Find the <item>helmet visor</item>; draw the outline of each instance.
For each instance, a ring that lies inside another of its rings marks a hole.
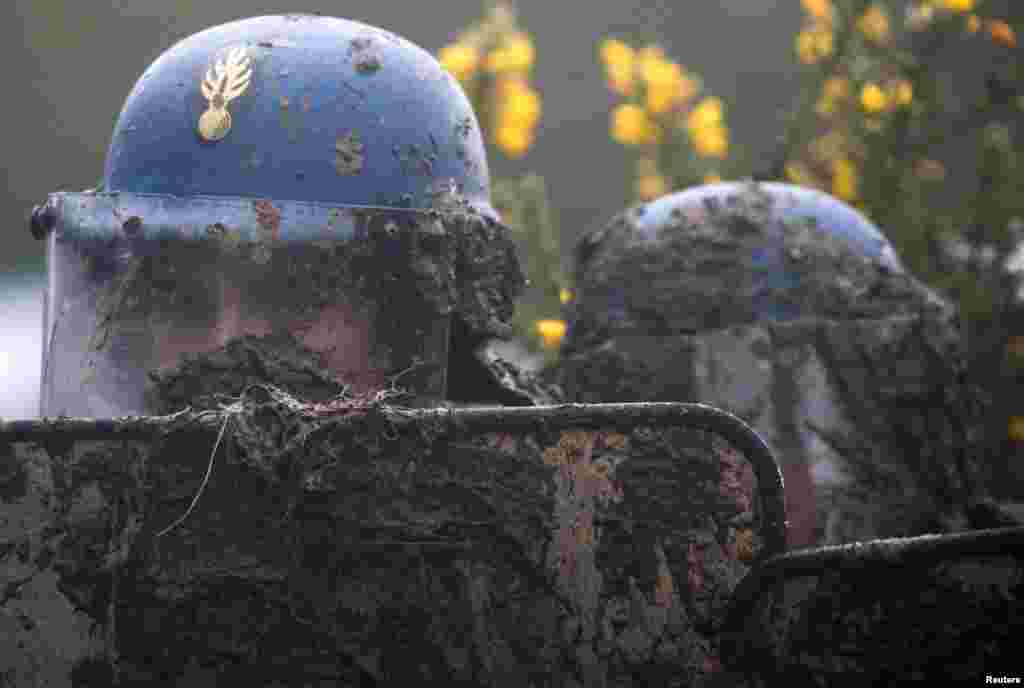
[[[170,371],[199,358],[214,377],[233,367],[238,381],[293,382],[311,398],[344,388],[356,391],[380,390],[401,374],[401,385],[419,399],[435,401],[444,398],[450,315],[454,300],[454,245],[449,224],[440,212],[217,197],[184,198],[133,194],[53,194],[48,201],[57,220],[48,242],[48,295],[44,326],[42,414],[100,416],[169,412],[167,400],[153,399],[154,382]],[[224,359],[233,342],[274,341],[276,354],[256,346],[264,360],[241,362],[238,346]]]

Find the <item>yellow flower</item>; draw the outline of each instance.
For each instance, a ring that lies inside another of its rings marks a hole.
[[[801,0],[804,10],[815,19],[823,21],[831,21],[832,15],[832,3],[828,0]]]
[[[647,201],[655,199],[665,195],[668,191],[668,183],[662,175],[658,174],[652,175],[645,175],[638,178],[636,184],[636,192],[637,196],[640,200]]]
[[[639,52],[639,72],[646,85],[646,95],[647,107],[651,112],[660,113],[667,111],[677,102],[685,100],[692,96],[696,89],[695,83],[686,77],[680,65],[664,58],[660,49],[656,46],[648,46]]]
[[[814,44],[814,39],[812,35],[809,31],[800,31],[795,38],[795,50],[801,62],[805,64],[813,64],[817,59]]]
[[[723,181],[722,177],[716,172],[709,172],[703,176],[702,181],[705,184],[711,184],[718,183]]]
[[[573,299],[573,295],[570,289],[565,288],[561,288],[559,292],[559,299],[561,304],[566,304],[570,303]]]
[[[823,24],[818,24],[809,29],[799,32],[796,38],[796,51],[800,61],[806,64],[813,64],[825,57],[831,55],[833,48],[833,35],[831,29]]]
[[[496,130],[494,135],[493,142],[507,155],[514,158],[521,157],[529,148],[533,142],[533,136],[531,131],[522,127],[513,125],[501,125]]]
[[[723,106],[720,98],[712,96],[708,96],[701,100],[697,105],[690,113],[687,119],[687,128],[693,131],[714,127],[720,125],[723,119]]]
[[[893,98],[897,104],[902,106],[909,105],[913,99],[913,86],[908,80],[900,80],[895,84]]]
[[[968,12],[974,9],[975,0],[941,0],[944,7],[955,12]]]
[[[453,43],[442,48],[438,54],[440,64],[459,81],[464,82],[474,75],[479,63],[479,51],[473,46],[462,43]]]
[[[548,319],[537,321],[535,325],[538,333],[542,338],[545,348],[554,349],[558,347],[566,332],[567,327],[565,321],[561,320]]]
[[[621,95],[631,95],[633,88],[635,55],[633,49],[622,41],[615,39],[605,39],[600,45],[600,53],[610,88]]]
[[[888,99],[885,93],[877,84],[869,82],[863,86],[860,97],[862,108],[866,111],[870,113],[880,112],[886,108],[888,104]]]
[[[612,121],[611,134],[616,141],[628,145],[636,145],[656,142],[658,135],[657,129],[644,109],[634,104],[620,104],[612,111]]]
[[[830,56],[833,50],[833,32],[828,28],[823,26],[813,32],[814,48],[818,58],[824,58]]]
[[[992,39],[997,42],[1009,47],[1014,47],[1017,43],[1015,33],[1013,29],[1007,22],[1000,20],[990,20],[987,24],[987,30]]]
[[[724,158],[729,151],[729,132],[722,123],[722,100],[714,96],[708,96],[700,101],[686,119],[686,126],[698,155],[703,158]]]
[[[722,158],[726,156],[729,146],[728,131],[723,125],[715,125],[697,130],[691,130],[691,135],[696,151],[701,157]]]
[[[888,15],[883,8],[876,4],[872,4],[869,8],[860,18],[857,23],[858,29],[870,40],[879,44],[885,43],[890,38],[890,27]]]
[[[833,176],[832,191],[836,196],[844,200],[849,201],[856,199],[858,195],[858,182],[857,169],[853,162],[847,159],[837,159],[832,162],[832,172]]]
[[[968,16],[966,23],[966,28],[969,34],[973,34],[977,33],[981,29],[982,23],[980,18],[976,14],[972,14]]]
[[[491,73],[518,72],[524,72],[529,70],[533,64],[535,55],[532,41],[525,33],[517,33],[506,39],[502,45],[489,53],[485,62],[485,68]]]
[[[1010,418],[1009,422],[1008,433],[1009,438],[1016,442],[1020,442],[1024,441],[1024,417],[1016,416]]]
[[[539,94],[535,91],[522,79],[502,79],[498,87],[498,92],[501,99],[499,107],[499,126],[511,126],[531,130],[539,119],[541,112],[541,103]]]

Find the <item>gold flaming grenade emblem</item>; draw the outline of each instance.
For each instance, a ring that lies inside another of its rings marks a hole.
[[[228,108],[230,102],[242,95],[248,89],[252,74],[251,65],[252,61],[244,47],[238,47],[233,49],[223,58],[215,62],[207,71],[201,85],[202,93],[209,103],[207,110],[200,116],[197,127],[199,135],[206,141],[214,142],[223,139],[229,132],[232,126],[232,118]]]

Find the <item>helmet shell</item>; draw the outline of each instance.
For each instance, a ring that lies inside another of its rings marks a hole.
[[[311,14],[249,18],[202,31],[172,46],[146,70],[126,100],[114,129],[101,190],[82,193],[55,192],[33,215],[33,233],[48,238],[48,283],[41,413],[104,416],[166,411],[170,400],[185,400],[212,386],[221,394],[259,380],[288,387],[305,398],[336,395],[340,389],[375,393],[399,381],[416,403],[436,403],[445,397],[454,319],[473,341],[505,333],[523,278],[510,234],[491,207],[484,145],[471,105],[457,83],[428,52],[389,32],[353,21]]]
[[[906,306],[908,276],[883,233],[854,208],[820,191],[779,183],[722,183],[696,187],[635,207],[617,216],[606,228],[582,238],[578,249],[576,282],[578,294],[574,326],[681,333],[713,329],[762,320],[783,321],[815,315],[840,319],[866,317],[891,307],[888,299],[864,299],[867,290],[880,290]]]
[[[430,208],[439,189],[451,186],[480,211],[490,212],[488,170],[482,138],[471,105],[455,79],[429,53],[391,32],[344,19],[308,14],[249,18],[217,26],[185,38],[161,55],[143,74],[127,98],[115,127],[105,166],[105,191],[185,196],[204,195],[266,198],[343,205]]]

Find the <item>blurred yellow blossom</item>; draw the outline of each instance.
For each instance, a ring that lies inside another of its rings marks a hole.
[[[479,64],[480,59],[479,52],[476,47],[465,43],[456,42],[442,48],[438,55],[441,65],[459,81],[464,82],[474,74]]]
[[[554,319],[546,319],[536,321],[536,331],[542,338],[545,347],[551,349],[557,348],[560,344],[566,332],[567,327],[565,321]]]
[[[814,18],[821,21],[830,22],[832,17],[832,4],[830,0],[800,0],[805,11]]]
[[[987,31],[993,40],[1009,47],[1014,47],[1017,43],[1015,33],[1013,29],[1007,22],[1000,20],[989,20],[987,23]]]
[[[955,12],[968,12],[974,9],[975,4],[975,0],[941,0],[944,7]]]
[[[833,36],[832,31],[829,27],[822,24],[817,24],[808,29],[803,30],[798,33],[796,39],[796,51],[801,62],[808,64],[812,64],[832,54],[833,48]]]
[[[859,19],[857,24],[858,29],[870,40],[879,44],[885,43],[890,38],[890,29],[889,18],[884,9],[877,4],[872,4],[864,14]]]
[[[893,96],[896,103],[902,106],[909,105],[913,99],[913,86],[908,80],[898,80],[893,89]]]
[[[858,187],[859,183],[856,166],[853,162],[847,159],[841,158],[832,161],[832,193],[836,196],[844,200],[849,201],[855,200],[858,196]]]
[[[884,91],[875,83],[869,82],[862,87],[861,91],[860,100],[862,108],[867,112],[872,113],[880,112],[886,108],[888,104],[888,99]]]
[[[713,96],[709,96],[702,99],[698,104],[690,113],[687,119],[687,126],[691,131],[713,127],[722,123],[723,117],[723,105],[720,98]]]
[[[645,50],[641,51],[640,74],[646,85],[646,106],[653,113],[658,114],[668,111],[675,103],[683,101],[693,96],[697,86],[693,80],[687,78],[680,65],[664,58],[659,52]]]
[[[702,180],[704,184],[710,184],[719,183],[723,181],[723,179],[718,173],[714,172],[709,172],[703,176]]]
[[[499,126],[495,131],[493,141],[503,152],[511,157],[516,158],[521,157],[529,148],[533,142],[533,136],[531,131],[522,127],[505,125],[506,126]]]
[[[528,35],[521,33],[515,33],[510,36],[497,48],[491,51],[487,56],[485,63],[486,70],[493,73],[516,72],[526,72],[532,67],[535,56],[533,44]]]
[[[639,199],[645,201],[652,200],[666,194],[669,189],[667,181],[659,172],[657,162],[654,158],[642,157],[637,160],[637,177],[635,187],[636,194]]]
[[[707,96],[687,115],[686,126],[691,139],[698,154],[703,157],[723,158],[727,153],[728,149],[728,131],[723,123],[723,109],[722,102],[719,98],[712,96]]]
[[[967,31],[971,34],[975,34],[981,29],[982,23],[980,18],[976,14],[972,14],[968,16],[966,23],[966,27]]]
[[[573,300],[573,296],[572,291],[564,287],[559,290],[559,297],[560,303],[564,305],[569,303]]]
[[[634,104],[627,103],[616,106],[612,112],[612,125],[611,129],[612,137],[618,142],[629,145],[636,145],[656,142],[658,137],[658,131],[656,126],[644,109]]]
[[[600,45],[600,54],[604,67],[609,86],[613,90],[622,95],[630,95],[633,90],[635,54],[632,48],[621,40],[613,39],[605,39]]]
[[[539,119],[541,112],[541,101],[538,93],[532,89],[525,80],[518,78],[504,80],[497,86],[500,99],[499,116],[499,126],[512,126],[527,129],[532,129]]]
[[[643,201],[651,201],[664,195],[669,191],[668,183],[662,175],[658,174],[640,176],[637,178],[635,191],[638,198]]]
[[[723,126],[720,125],[699,130],[693,134],[693,140],[694,146],[698,154],[703,157],[724,158],[728,151],[729,144],[728,137],[728,130]]]

